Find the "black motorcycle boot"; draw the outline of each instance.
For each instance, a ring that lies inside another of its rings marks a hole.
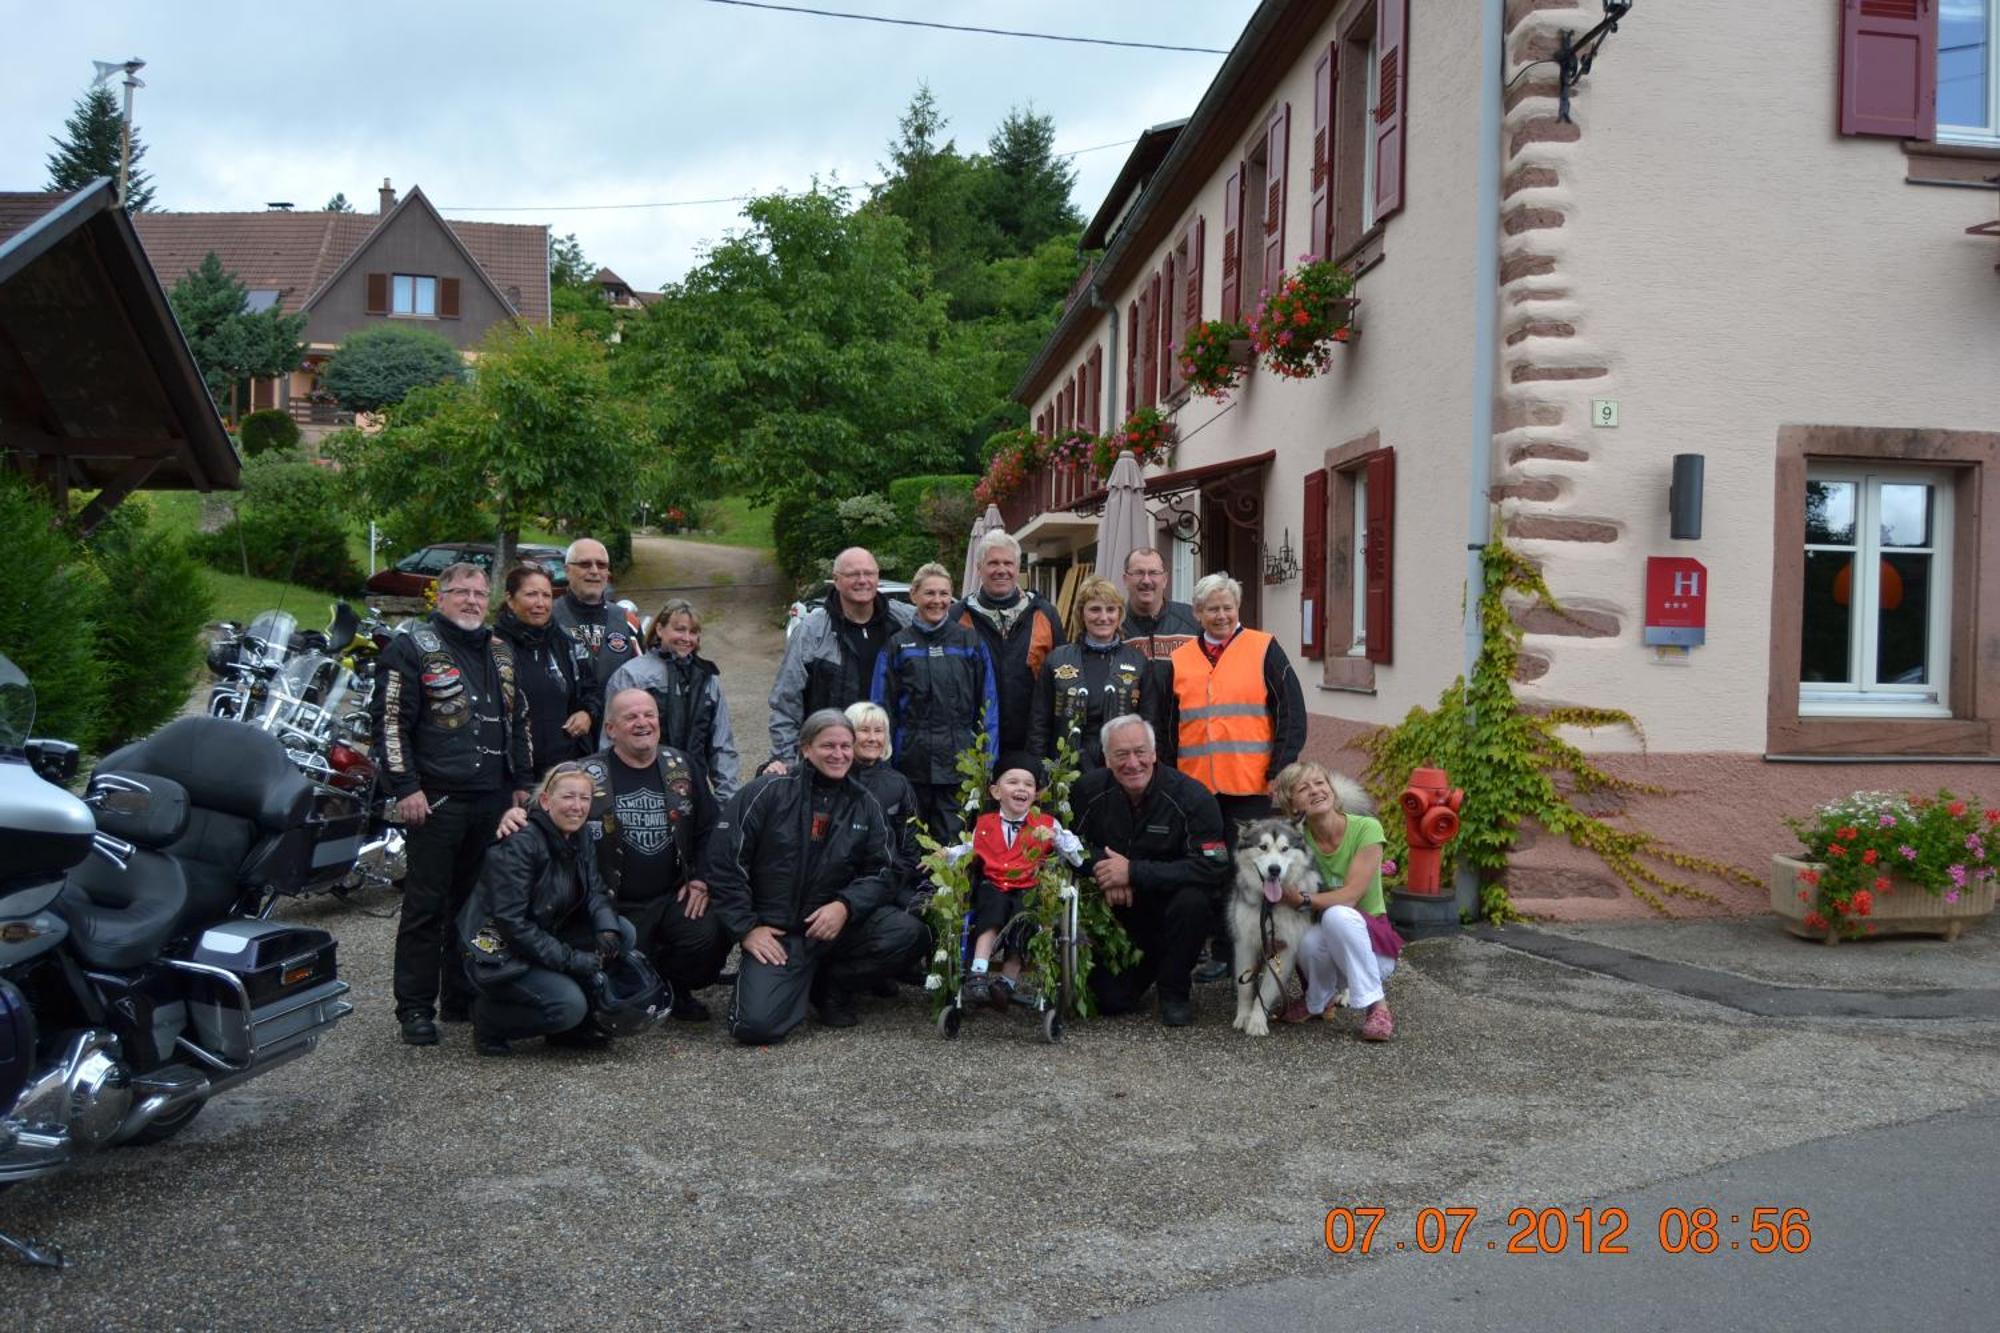
[[[414,1046],[431,1046],[439,1043],[439,1031],[433,1016],[429,1011],[417,1009],[399,1011],[397,1015],[402,1041],[406,1044]]]

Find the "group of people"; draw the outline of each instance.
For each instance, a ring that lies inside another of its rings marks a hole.
[[[994,531],[975,550],[978,587],[961,599],[950,571],[933,563],[915,572],[907,605],[882,596],[874,555],[855,547],[835,557],[830,590],[791,633],[770,697],[770,760],[745,781],[718,667],[700,655],[701,619],[686,600],[668,601],[645,627],[611,596],[604,545],[584,538],[567,549],[568,588],[558,596],[544,570],[524,565],[506,574],[503,606],[489,629],[487,571],[459,563],[438,576],[436,612],[399,634],[382,654],[375,700],[377,767],[408,831],[408,869],[395,952],[395,1012],[406,1043],[436,1044],[440,1022],[470,1021],[477,1050],[497,1056],[526,1036],[591,1045],[606,1039],[585,1020],[606,967],[636,952],[674,986],[676,1020],[712,1017],[695,993],[715,983],[733,946],[742,948],[726,1022],[740,1042],[777,1043],[814,1012],[829,1027],[855,1024],[854,995],[921,978],[936,946],[923,914],[931,892],[915,830],[974,858],[976,997],[1004,1004],[1020,960],[999,937],[1042,850],[1059,834],[1061,853],[1097,886],[1140,952],[1136,965],[1089,978],[1101,1012],[1133,1011],[1156,989],[1163,1024],[1192,1023],[1191,984],[1229,974],[1225,906],[1237,822],[1281,811],[1305,821],[1327,886],[1314,903],[1328,942],[1303,954],[1309,985],[1292,1018],[1325,1013],[1339,989],[1369,1014],[1363,1036],[1389,1035],[1379,984],[1393,956],[1347,948],[1381,910],[1379,823],[1326,805],[1332,779],[1320,765],[1296,763],[1306,735],[1302,689],[1273,636],[1240,625],[1241,585],[1220,572],[1199,580],[1188,604],[1168,600],[1167,564],[1156,549],[1133,551],[1118,583],[1092,576],[1079,589],[1080,636],[1069,642],[1055,606],[1022,586],[1019,543]],[[1051,830],[1029,813],[1048,766],[1067,741],[1079,765],[1069,830]],[[968,828],[958,756],[980,743],[991,762],[992,816]]]

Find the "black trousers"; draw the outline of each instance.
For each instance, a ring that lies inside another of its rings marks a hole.
[[[398,1014],[420,1013],[433,1018],[441,996],[446,1009],[463,1009],[472,999],[455,925],[477,876],[486,850],[495,840],[495,829],[501,814],[513,804],[510,791],[431,797],[432,811],[423,824],[408,831],[406,845],[407,869],[394,954],[394,997]]]
[[[1192,973],[1210,918],[1209,894],[1199,886],[1185,885],[1165,893],[1137,892],[1131,906],[1112,909],[1143,957],[1121,973],[1113,974],[1100,964],[1094,968],[1089,982],[1101,1012],[1108,1014],[1128,1012],[1139,1007],[1147,990],[1157,983],[1162,1000],[1189,1000]]]
[[[645,901],[619,900],[618,909],[636,930],[637,945],[661,975],[673,983],[677,996],[712,985],[721,971],[731,945],[712,909],[697,918],[689,918],[676,890]]]
[[[782,965],[763,964],[746,953],[740,958],[729,1018],[730,1032],[744,1044],[775,1044],[805,1019],[808,1003],[828,987],[849,990],[865,987],[879,979],[894,979],[919,958],[928,946],[929,934],[917,917],[894,906],[883,906],[857,921],[851,920],[833,941],[810,940],[801,930],[781,938],[788,960]]]
[[[949,784],[912,783],[916,805],[915,814],[934,838],[947,845],[957,842],[962,836],[965,825],[964,813],[958,802],[958,786]]]
[[[1239,821],[1248,822],[1275,816],[1275,808],[1267,794],[1217,795],[1216,800],[1223,816],[1224,840],[1231,867],[1231,880],[1227,880],[1216,890],[1212,900],[1209,932],[1211,958],[1233,962],[1233,943],[1228,923],[1228,907],[1234,873],[1234,857],[1237,847]]]
[[[509,1040],[566,1033],[580,1026],[588,1016],[589,1002],[580,980],[568,974],[536,965],[517,978],[488,986],[476,986],[472,1009],[475,1025],[483,1032]],[[558,935],[570,947],[594,952],[598,944],[586,920],[578,923]],[[629,922],[620,923],[629,948],[635,940]]]

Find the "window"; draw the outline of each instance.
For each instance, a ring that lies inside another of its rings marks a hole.
[[[393,274],[391,284],[391,314],[422,317],[437,317],[437,279],[433,276]]]
[[[1801,714],[1947,716],[1950,636],[1952,493],[1949,473],[1821,466],[1809,470],[1805,493],[1805,540],[1800,648],[1800,708]]]
[[[1353,538],[1351,550],[1352,576],[1349,594],[1352,600],[1352,641],[1348,651],[1349,656],[1367,657],[1367,558],[1368,542],[1366,469],[1359,469],[1352,476],[1352,512]]]
[[[1318,602],[1302,633],[1302,655],[1323,659],[1323,684],[1332,689],[1373,690],[1376,666],[1393,663],[1392,621],[1394,564],[1395,450],[1382,446],[1379,433],[1371,433],[1327,451],[1325,471],[1307,476],[1305,539],[1307,570],[1302,596]]]
[[[1940,0],[1937,81],[1937,139],[1943,142],[2000,144],[2000,0]]]
[[[1323,93],[1316,90],[1315,119],[1328,122],[1326,189],[1332,194],[1329,238],[1314,237],[1312,242],[1336,258],[1346,257],[1376,226],[1401,208],[1406,109],[1402,77],[1406,64],[1407,0],[1381,0],[1357,8],[1330,53],[1331,77]]]

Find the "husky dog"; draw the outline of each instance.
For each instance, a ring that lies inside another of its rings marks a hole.
[[[1287,983],[1299,961],[1299,944],[1312,922],[1310,914],[1282,902],[1286,890],[1319,893],[1322,883],[1300,827],[1284,819],[1270,818],[1241,825],[1235,855],[1236,871],[1229,908],[1229,922],[1234,945],[1237,1004],[1233,1027],[1254,1037],[1268,1034],[1267,1013],[1283,1008]],[[1265,958],[1265,919],[1269,915],[1272,957]]]

